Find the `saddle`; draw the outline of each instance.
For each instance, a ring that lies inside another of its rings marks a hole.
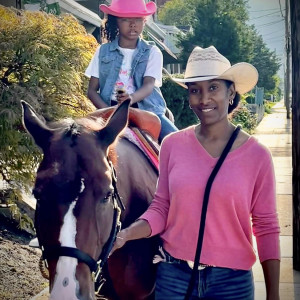
[[[136,108],[130,107],[129,112],[128,127],[131,131],[125,130],[124,137],[136,145],[147,157],[155,168],[158,170],[158,155],[159,151],[158,138],[160,133],[161,127],[160,119],[153,113],[148,111],[142,110]],[[88,114],[89,117],[103,118],[105,120],[109,119],[109,118],[115,110],[115,107],[107,107]]]

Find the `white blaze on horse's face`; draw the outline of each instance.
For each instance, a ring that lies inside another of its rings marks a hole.
[[[79,284],[75,276],[76,269],[78,262],[76,258],[61,256],[58,260],[56,269],[56,273],[53,286],[50,297],[51,300],[74,300],[79,298],[77,296],[79,288]],[[69,209],[64,218],[63,224],[60,232],[59,241],[61,242],[61,246],[76,248],[75,239],[77,231],[76,228],[76,223],[77,221],[74,215],[73,211],[76,204],[76,200],[71,203]]]

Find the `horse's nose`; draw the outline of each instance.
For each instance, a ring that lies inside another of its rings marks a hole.
[[[86,296],[80,297],[79,295],[79,299],[82,300],[95,300],[96,299],[94,293],[93,291],[93,293]]]
[[[79,287],[78,281],[76,285],[72,284],[72,282],[69,286],[68,283],[69,283],[67,278],[65,278],[61,283],[56,281],[54,285],[50,295],[49,300],[63,300],[61,299],[68,300],[95,300],[95,293],[93,289],[83,289]]]
[[[86,295],[82,295],[74,294],[73,291],[69,290],[68,292],[64,291],[59,295],[56,294],[58,293],[51,293],[49,300],[63,300],[61,299],[68,300],[96,300],[95,296],[93,291],[89,293]]]
[[[79,300],[80,298],[78,297],[79,283],[76,278],[75,274],[75,270],[73,266],[71,269],[67,267],[67,264],[63,264],[58,266],[55,277],[50,295],[50,300],[62,300],[60,299],[69,300]],[[71,258],[67,258],[64,260],[71,260]]]
[[[50,295],[49,300],[62,300],[60,299],[69,300],[80,300],[76,292],[76,288],[74,287],[73,289],[72,287],[66,288],[55,286],[54,286],[52,290]]]

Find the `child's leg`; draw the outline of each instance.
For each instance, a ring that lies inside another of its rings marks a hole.
[[[161,130],[159,138],[159,142],[161,142],[163,138],[167,135],[172,132],[178,131],[178,128],[164,115],[158,115],[159,118],[161,122]]]

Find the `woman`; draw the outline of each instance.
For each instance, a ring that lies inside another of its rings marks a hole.
[[[157,47],[150,44],[140,38],[146,22],[146,17],[154,14],[156,10],[156,6],[154,2],[149,2],[145,5],[144,0],[113,0],[110,6],[101,3],[100,8],[107,15],[102,32],[103,40],[107,42],[101,45],[97,50],[88,67],[85,73],[90,79],[88,89],[88,96],[94,104],[96,108],[102,108],[120,103],[130,98],[132,106],[155,113],[159,118],[161,122],[161,131],[159,140],[161,140],[168,134],[177,130],[176,126],[165,116],[166,108],[166,104],[159,87],[162,85],[162,73],[163,59],[161,51]]]
[[[188,88],[190,106],[199,119],[200,123],[172,134],[163,140],[160,155],[160,173],[155,198],[146,212],[133,224],[118,234],[114,249],[121,247],[128,241],[160,234],[163,244],[162,261],[158,267],[156,291],[156,299],[184,299],[191,273],[191,268],[195,254],[204,192],[207,180],[211,172],[235,128],[228,118],[228,114],[237,107],[241,94],[248,92],[255,86],[258,76],[256,69],[248,63],[241,63],[231,66],[229,61],[212,46],[204,49],[196,46],[189,58],[184,79],[173,79]],[[267,299],[279,300],[279,270],[280,266],[279,229],[276,208],[274,171],[271,156],[268,150],[253,137],[249,136],[246,132],[240,131],[230,151],[214,181],[210,193],[198,276],[192,293],[193,299],[254,299],[254,283],[251,269],[256,259],[252,241],[252,233],[256,237],[259,256],[265,277]]]

